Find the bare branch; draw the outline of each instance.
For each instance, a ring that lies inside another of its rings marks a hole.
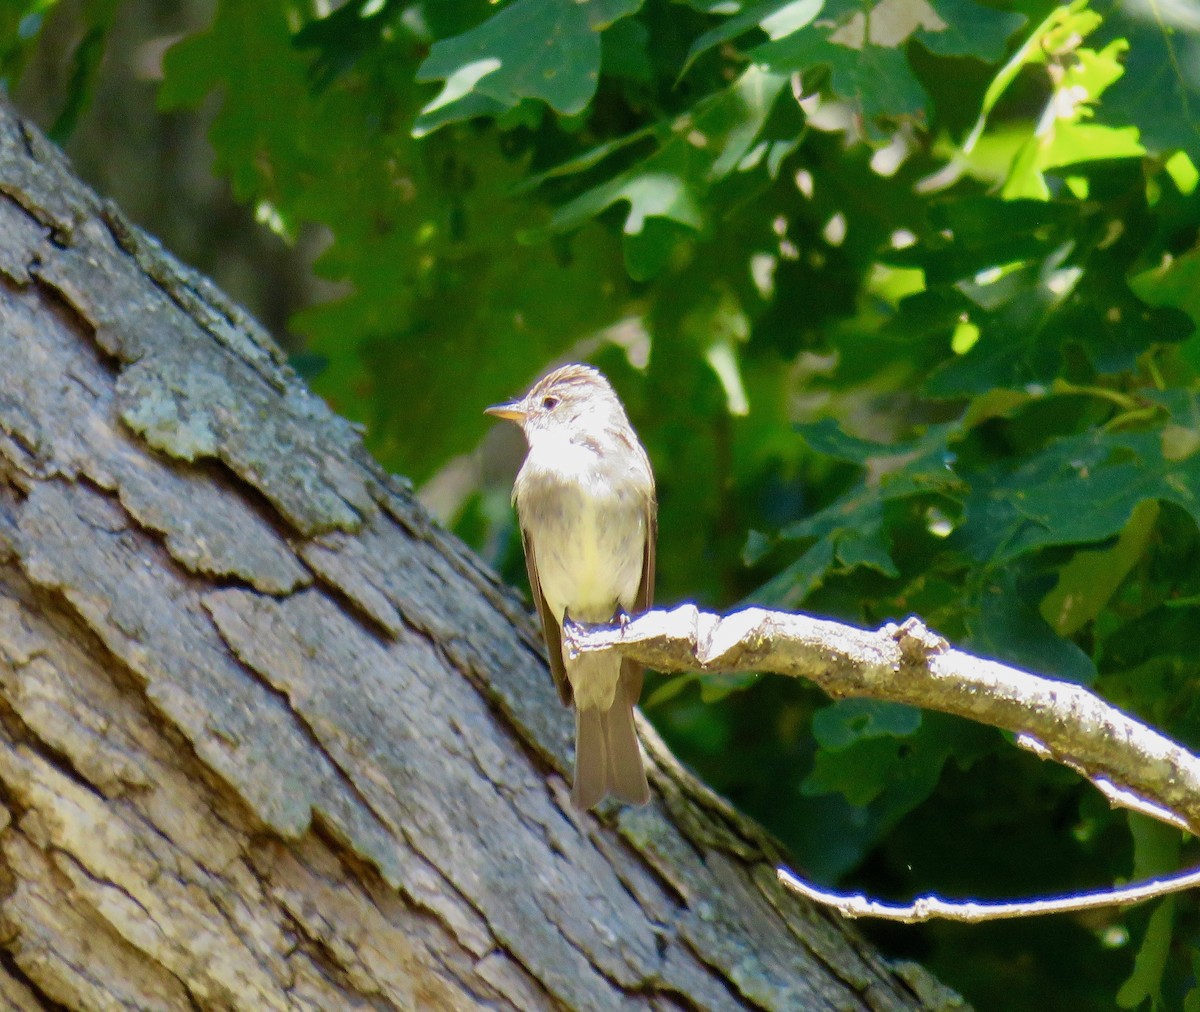
[[[622,626],[577,627],[563,631],[567,649],[580,652],[614,649],[662,672],[769,672],[807,678],[836,698],[859,696],[899,702],[961,716],[1036,739],[1048,755],[1094,781],[1101,779],[1152,807],[1174,813],[1192,833],[1200,834],[1200,758],[1078,685],[1036,675],[952,648],[915,618],[873,632],[805,615],[751,608],[724,617],[684,605],[672,610],[646,612]]]
[[[1151,880],[1130,886],[1039,900],[1000,902],[948,901],[934,895],[920,897],[906,905],[895,905],[873,900],[862,894],[844,894],[822,889],[799,878],[785,868],[776,870],[780,882],[786,887],[810,900],[835,909],[848,918],[865,917],[903,923],[916,923],[937,919],[968,923],[1072,912],[1137,903],[1200,885],[1200,869],[1193,869],[1167,878]]]
[[[616,650],[662,672],[767,672],[807,678],[835,698],[859,696],[891,701],[954,714],[1015,733],[1020,746],[1074,769],[1100,789],[1113,805],[1126,808],[1200,835],[1200,758],[1079,685],[1044,677],[954,649],[915,618],[870,631],[804,615],[751,608],[724,617],[685,605],[669,611],[650,611],[622,625],[565,628],[563,641],[571,652]],[[1123,888],[1059,898],[1008,903],[953,903],[930,895],[902,907],[824,891],[781,869],[779,878],[792,889],[851,916],[870,916],[910,922],[936,917],[972,921],[1084,909],[1139,901],[1200,885],[1200,870]]]
[[[1109,801],[1112,807],[1126,809],[1167,824],[1186,832],[1192,831],[1186,819],[1161,805],[1119,786],[1106,777],[1092,775],[1069,757],[1057,754],[1032,735],[1024,733],[1016,735],[1016,744],[1044,760],[1055,761],[1073,770],[1090,781]]]

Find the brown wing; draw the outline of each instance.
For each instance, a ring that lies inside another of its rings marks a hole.
[[[644,547],[642,577],[634,604],[634,611],[638,613],[651,609],[653,603],[657,532],[657,510],[656,503],[652,497],[647,506],[646,517],[646,539]],[[636,704],[640,696],[644,675],[644,666],[625,658],[622,663],[622,681],[630,704]]]
[[[537,569],[533,544],[526,531],[522,528],[522,537],[528,577],[534,602],[541,620],[550,668],[558,694],[563,705],[570,706],[573,700],[571,688],[566,673],[562,655],[561,634],[559,623],[552,614],[541,590]]]
[[[652,498],[647,507],[646,518],[646,540],[644,548],[642,579],[634,605],[636,612],[648,610],[652,607],[654,594],[655,569],[657,530],[657,508],[656,503]]]

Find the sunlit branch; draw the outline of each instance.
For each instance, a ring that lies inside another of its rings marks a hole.
[[[847,917],[864,917],[906,923],[917,923],[934,919],[971,923],[1087,910],[1137,903],[1200,885],[1200,869],[1193,869],[1174,876],[1146,881],[1129,886],[1043,899],[997,902],[953,901],[931,895],[920,897],[907,904],[892,904],[870,899],[862,894],[843,894],[822,889],[797,877],[787,869],[777,869],[779,881],[788,888],[814,902],[834,908]]]
[[[1190,832],[1200,833],[1200,758],[1079,685],[1037,675],[957,650],[914,618],[873,631],[798,614],[751,608],[723,617],[686,604],[670,611],[650,611],[621,625],[565,628],[563,641],[572,652],[616,650],[661,672],[769,672],[806,678],[836,698],[857,696],[897,702],[958,715],[1015,733],[1019,745],[1077,771],[1101,790],[1113,805],[1128,808]],[[789,872],[781,871],[781,880],[800,891],[849,915],[914,920],[936,917],[981,920],[1133,902],[1190,887],[1200,882],[1200,871],[1106,892],[1011,904],[952,903],[928,896],[902,908],[804,886]]]

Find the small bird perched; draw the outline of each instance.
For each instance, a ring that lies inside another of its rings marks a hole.
[[[576,706],[576,762],[572,801],[580,809],[592,808],[609,792],[627,803],[642,804],[650,798],[631,712],[642,691],[642,666],[611,654],[586,654],[570,660],[564,656],[561,631],[564,621],[603,622],[652,606],[657,525],[654,479],[647,456],[606,377],[587,365],[567,365],[542,378],[523,398],[486,409],[487,413],[520,424],[529,448],[514,485],[513,501],[518,513],[530,585],[542,624],[551,669],[562,703]]]

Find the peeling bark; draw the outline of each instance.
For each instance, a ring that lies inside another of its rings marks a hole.
[[[460,545],[429,522],[403,485],[377,468],[352,429],[302,386],[268,336],[208,283],[176,262],[73,178],[59,153],[0,105],[0,872],[0,1000],[15,1009],[860,1008],[923,1008],[956,1000],[914,967],[892,968],[842,924],[787,894],[775,880],[776,844],[685,773],[643,722],[654,799],[648,807],[583,816],[571,809],[564,780],[572,721],[556,700],[526,608]]]

